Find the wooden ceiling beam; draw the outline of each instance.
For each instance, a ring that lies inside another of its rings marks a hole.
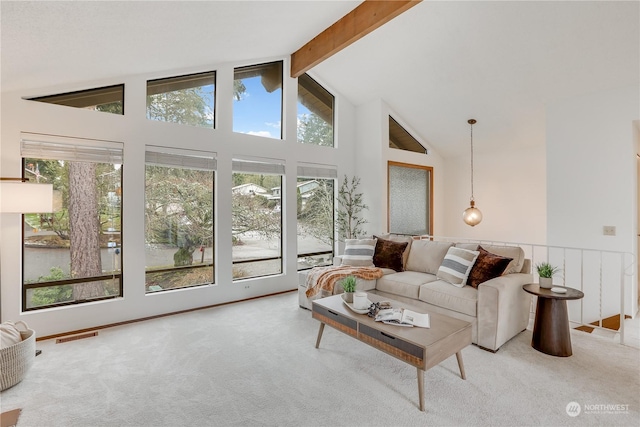
[[[315,37],[291,55],[291,77],[296,78],[316,65],[348,46],[420,2],[423,0],[394,0],[390,1],[366,0],[364,2]]]

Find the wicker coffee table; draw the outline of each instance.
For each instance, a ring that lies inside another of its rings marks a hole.
[[[462,379],[466,379],[461,350],[472,343],[471,323],[435,313],[430,313],[430,328],[406,327],[385,324],[381,322],[376,322],[365,314],[357,314],[344,304],[341,295],[335,295],[330,297],[314,300],[312,304],[312,317],[321,321],[315,348],[319,347],[325,325],[328,325],[352,337],[405,362],[417,368],[419,403],[420,410],[424,412],[424,372],[451,356],[456,355]],[[425,312],[421,309],[369,293],[368,297],[372,302],[389,301],[394,308],[406,308],[419,312]]]

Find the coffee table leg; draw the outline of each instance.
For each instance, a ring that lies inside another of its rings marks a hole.
[[[424,370],[420,368],[417,368],[417,379],[418,383],[419,401],[420,411],[424,411]]]
[[[322,336],[325,324],[321,322],[320,325],[319,329],[316,343],[315,348],[319,348],[319,346]]]
[[[461,351],[458,351],[456,354],[458,365],[460,370],[461,378],[464,380],[466,380],[466,378],[463,361]]]

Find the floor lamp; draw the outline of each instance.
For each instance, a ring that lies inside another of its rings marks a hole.
[[[53,184],[48,184],[30,183],[27,178],[0,178],[0,214],[44,213],[53,211]],[[40,350],[36,350],[36,355],[40,354]],[[0,320],[1,318],[1,304],[0,306]]]

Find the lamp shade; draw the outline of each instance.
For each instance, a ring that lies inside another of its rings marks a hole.
[[[0,180],[0,213],[41,213],[53,211],[53,186],[50,184],[44,184],[24,182],[13,180]]]

